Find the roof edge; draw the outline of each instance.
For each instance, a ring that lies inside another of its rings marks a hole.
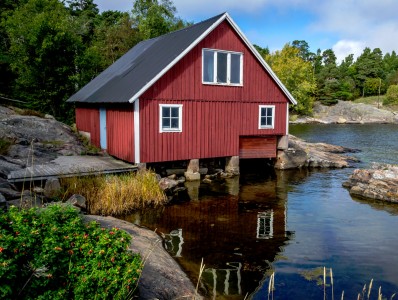
[[[149,88],[161,77],[169,70],[179,61],[190,51],[201,41],[216,27],[225,19],[226,19],[228,14],[224,13],[213,24],[204,32],[193,42],[183,51],[168,65],[160,72],[150,81],[134,95],[129,99],[129,103],[132,103],[137,99]]]
[[[225,12],[226,18],[231,25],[239,35],[248,47],[256,57],[262,65],[286,95],[292,104],[297,105],[297,102],[291,94],[277,76],[272,70],[270,66],[268,65],[264,59],[258,52],[243,33],[238,26],[229,15],[230,14],[226,13]]]

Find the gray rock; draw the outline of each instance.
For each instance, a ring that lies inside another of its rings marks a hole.
[[[176,174],[172,174],[166,177],[173,180],[176,180],[177,176]]]
[[[86,203],[86,199],[84,196],[77,194],[75,194],[71,196],[65,203],[70,204],[83,210],[86,210],[87,208]]]
[[[342,124],[350,124],[357,123],[355,124],[374,123],[398,123],[398,116],[391,111],[386,110],[382,108],[378,108],[375,106],[359,103],[355,103],[348,101],[338,101],[337,105],[325,106],[316,101],[314,104],[313,113],[313,117],[306,117],[300,118],[291,123],[318,123],[329,124],[333,123]]]
[[[382,164],[373,164],[370,169],[356,169],[346,182],[342,183],[344,187],[348,188],[351,195],[372,199],[398,203],[398,165]]]
[[[11,200],[7,202],[8,206],[14,205],[15,206],[23,208],[42,207],[44,206],[46,202],[45,201],[41,196],[26,194],[19,198],[20,199]]]
[[[60,192],[61,186],[59,181],[58,178],[48,178],[45,184],[44,191],[44,195],[49,198],[53,197],[58,193]]]
[[[161,240],[157,234],[147,229],[139,227],[130,223],[110,217],[90,216],[84,216],[85,220],[90,221],[98,221],[103,226],[108,228],[117,227],[124,230],[130,234],[133,238],[130,248],[135,252],[140,253],[142,257],[147,257],[138,286],[140,299],[203,299],[195,293],[195,287],[178,264],[167,252],[162,246]]]
[[[289,135],[289,149],[282,151],[278,151],[277,158],[275,165],[275,169],[289,169],[306,167],[311,168],[342,168],[351,166],[351,162],[358,162],[358,159],[352,156],[344,155],[344,153],[349,153],[356,152],[356,150],[324,143],[309,143],[292,135]]]
[[[186,179],[186,181],[196,181],[200,180],[201,174],[198,172],[193,173],[193,172],[188,171],[184,173],[184,175]]]
[[[178,185],[178,182],[175,180],[167,178],[162,178],[159,182],[159,184],[160,188],[164,191],[173,189],[174,188]]]
[[[186,172],[193,173],[198,173],[199,171],[199,159],[191,159],[188,165],[187,170]]]
[[[6,198],[4,199],[10,200],[15,199],[21,197],[21,192],[15,190],[10,188],[4,187],[5,188],[0,188],[0,193]]]

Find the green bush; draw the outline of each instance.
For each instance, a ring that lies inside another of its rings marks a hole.
[[[125,299],[135,289],[141,270],[141,260],[139,255],[131,253],[128,248],[131,237],[127,233],[116,228],[109,230],[102,228],[95,222],[85,224],[74,208],[56,205],[43,209],[20,210],[14,207],[0,216],[0,299]]]
[[[0,138],[0,155],[7,155],[10,147],[10,146],[15,143],[9,139],[5,138]]]
[[[384,105],[394,104],[398,104],[398,85],[391,85],[388,89],[386,95],[386,96],[383,102]]]

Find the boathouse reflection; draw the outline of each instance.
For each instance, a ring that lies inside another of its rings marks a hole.
[[[206,268],[201,279],[201,291],[209,298],[216,298],[222,295],[242,300],[246,293],[252,294],[264,280],[264,276],[270,272],[270,263],[282,255],[283,247],[292,236],[286,229],[286,209],[287,193],[284,184],[278,184],[278,180],[274,177],[251,183],[246,182],[243,186],[239,187],[239,180],[232,180],[218,185],[202,185],[198,188],[191,185],[189,191],[198,191],[199,195],[193,195],[193,200],[165,207],[157,211],[146,212],[140,216],[140,224],[161,232],[164,238],[164,246],[188,274],[194,283],[198,280],[200,264],[203,257]]]

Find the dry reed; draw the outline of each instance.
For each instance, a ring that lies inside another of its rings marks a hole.
[[[126,214],[134,210],[141,209],[150,206],[156,206],[164,204],[167,199],[164,193],[160,188],[154,172],[144,170],[134,173],[130,173],[122,175],[93,176],[66,178],[61,179],[61,185],[64,191],[61,197],[64,200],[74,194],[80,194],[86,198],[88,205],[88,209],[91,214],[106,215],[119,215]]]

